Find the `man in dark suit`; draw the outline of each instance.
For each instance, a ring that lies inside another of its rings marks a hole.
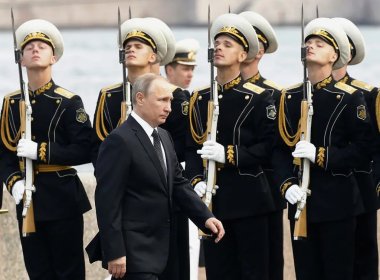
[[[211,213],[193,190],[189,182],[183,177],[175,153],[172,141],[167,131],[157,127],[165,121],[171,110],[171,105],[173,86],[162,77],[154,74],[145,74],[137,79],[133,87],[132,97],[133,111],[125,123],[111,133],[101,145],[96,167],[97,186],[95,194],[96,209],[103,257],[103,261],[108,262],[108,269],[115,279],[121,278],[130,280],[147,279],[158,279],[165,268],[168,259],[172,208],[173,203],[177,203],[199,228],[203,230],[211,230],[215,235],[217,243],[225,233],[222,224]]]

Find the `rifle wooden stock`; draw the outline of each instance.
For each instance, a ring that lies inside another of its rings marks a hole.
[[[33,201],[31,201],[27,212],[25,217],[23,217],[22,230],[22,236],[25,237],[26,237],[32,233],[36,232],[35,226],[34,213],[33,205]]]
[[[304,208],[300,213],[299,218],[295,220],[295,224],[293,236],[294,240],[298,240],[303,239],[307,237],[307,214],[306,207],[304,207]]]

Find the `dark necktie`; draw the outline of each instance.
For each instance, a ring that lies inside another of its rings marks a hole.
[[[158,133],[156,129],[154,129],[152,133],[153,141],[153,145],[154,147],[158,157],[161,165],[163,169],[165,176],[166,174],[166,166],[164,162],[163,153],[161,147],[161,142]]]

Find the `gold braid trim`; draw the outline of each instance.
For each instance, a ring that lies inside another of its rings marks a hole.
[[[191,185],[194,186],[199,182],[203,180],[200,178],[195,178],[195,179],[191,181]]]
[[[281,136],[284,141],[289,147],[293,147],[299,141],[300,137],[300,121],[298,124],[297,132],[293,135],[292,135],[288,132],[286,123],[285,106],[285,100],[286,92],[287,91],[283,90],[281,95],[279,107],[279,113],[278,120],[279,132]]]
[[[317,162],[318,166],[320,166],[322,168],[326,167],[325,166],[325,153],[326,149],[323,147],[319,147],[318,150],[317,158]]]
[[[202,134],[201,135],[196,132],[195,127],[196,129],[196,124],[194,123],[197,116],[196,117],[196,113],[194,109],[195,102],[197,101],[198,95],[198,91],[195,91],[191,97],[190,99],[189,106],[189,119],[190,129],[192,137],[196,143],[201,145],[202,144],[206,141],[207,137],[207,130]]]
[[[40,160],[46,163],[47,162],[46,157],[46,153],[47,143],[43,142],[42,142],[39,149],[39,156]]]
[[[284,183],[280,188],[282,196],[284,197],[287,190],[292,184],[291,182],[286,182],[288,183]]]
[[[380,91],[379,89],[377,96],[375,104],[376,104],[376,116],[377,124],[379,132],[380,132]]]
[[[235,155],[234,146],[232,145],[228,145],[227,148],[227,159],[230,164],[235,165],[236,165],[235,159]]]
[[[12,176],[10,180],[8,182],[7,187],[8,191],[11,191],[11,189],[15,183],[17,181],[21,179],[21,176],[19,175],[15,175],[13,176]]]
[[[106,91],[102,91],[102,93],[100,97],[99,102],[98,108],[95,120],[95,125],[96,131],[98,138],[102,141],[109,135],[109,131],[107,131],[104,121],[104,107],[105,101],[106,95],[107,97]]]
[[[13,139],[10,132],[9,121],[9,97],[6,97],[4,100],[3,114],[1,118],[1,130],[0,132],[2,141],[7,149],[13,152],[17,151],[16,150],[17,142],[19,141],[21,134],[21,129],[18,130],[16,135]],[[25,102],[19,102],[20,110],[20,120],[22,120],[22,113],[25,112],[24,103]]]

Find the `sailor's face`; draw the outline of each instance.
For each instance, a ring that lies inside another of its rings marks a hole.
[[[337,59],[337,55],[333,47],[322,39],[318,37],[314,36],[307,40],[305,44],[307,48],[306,59],[307,63],[313,63],[321,65],[321,66],[329,64],[333,64],[336,60]]]
[[[47,43],[43,41],[37,40],[33,40],[25,45],[22,54],[22,65],[29,69],[45,68],[50,66],[56,62],[52,47]]]
[[[156,55],[151,47],[137,40],[131,40],[128,41],[125,45],[125,63],[127,67],[139,66],[142,67],[146,66],[155,62],[156,58]]]
[[[228,36],[224,35],[220,35],[215,39],[214,44],[215,51],[214,56],[214,63],[216,67],[230,66],[236,63],[240,63],[246,59],[246,53],[241,45],[234,40]]]
[[[169,81],[173,84],[184,89],[188,88],[192,80],[193,76],[194,68],[196,66],[190,65],[175,64],[177,65],[173,66],[169,65],[167,69],[168,77]]]

